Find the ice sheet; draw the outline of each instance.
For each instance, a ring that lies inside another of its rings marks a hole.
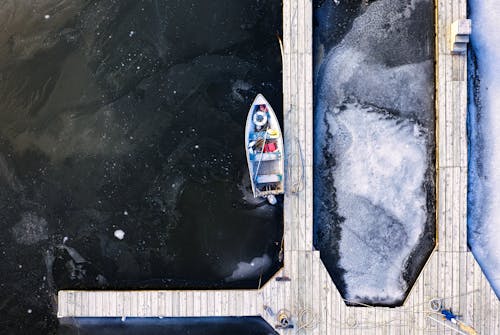
[[[469,0],[470,17],[473,23],[471,39],[472,54],[470,58],[469,75],[469,138],[470,142],[469,151],[468,238],[471,249],[497,294],[500,297],[500,250],[498,242],[500,238],[500,196],[498,190],[500,186],[500,115],[500,77],[500,35],[498,25],[500,17],[500,3],[495,0]]]
[[[316,219],[322,227],[320,249],[331,253],[336,260],[337,270],[332,271],[342,278],[335,282],[346,287],[340,289],[347,300],[389,305],[401,303],[415,271],[409,277],[407,270],[421,265],[413,259],[417,250],[425,254],[426,249],[420,250],[423,235],[432,223],[432,215],[427,204],[434,184],[432,177],[434,135],[433,58],[432,40],[424,36],[426,29],[412,30],[413,25],[429,23],[422,18],[432,13],[432,6],[428,0],[403,2],[383,0],[369,4],[364,13],[353,22],[352,28],[340,43],[328,52],[318,73],[315,130],[315,164],[316,174],[315,189],[321,201],[316,207]]]
[[[387,302],[401,300],[408,286],[401,276],[406,260],[422,234],[426,219],[425,196],[422,185],[426,169],[426,143],[423,130],[416,124],[394,118],[387,114],[370,107],[362,107],[357,104],[347,104],[327,116],[329,124],[329,134],[333,139],[330,145],[334,148],[338,163],[330,170],[333,176],[339,213],[344,219],[339,248],[340,256],[340,265],[346,272],[344,277],[347,287],[347,300],[360,298]]]

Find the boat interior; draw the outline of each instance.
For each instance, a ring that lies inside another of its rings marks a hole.
[[[269,105],[253,105],[252,120],[249,131],[248,148],[249,161],[251,166],[252,174],[252,182],[254,186],[254,194],[256,197],[261,196],[266,196],[272,194],[280,194],[284,192],[283,183],[283,152],[282,135],[276,117],[268,112]]]

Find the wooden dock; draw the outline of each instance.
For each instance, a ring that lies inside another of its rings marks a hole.
[[[273,326],[277,320],[264,311],[263,305],[267,305],[275,312],[286,308],[303,330],[303,334],[331,335],[434,334],[457,334],[430,319],[430,299],[438,298],[477,330],[479,334],[500,334],[500,303],[467,246],[466,223],[467,150],[466,127],[467,89],[466,55],[451,55],[449,41],[450,27],[453,21],[466,17],[466,0],[436,0],[437,12],[437,122],[438,142],[437,176],[438,184],[437,225],[438,229],[438,244],[402,307],[396,308],[364,307],[347,307],[313,247],[313,205],[312,188],[313,172],[312,141],[313,127],[312,54],[312,0],[284,0],[284,67],[283,71],[285,142],[288,154],[287,166],[287,193],[285,197],[284,268],[275,276],[288,276],[291,281],[277,281],[273,278],[259,290],[187,291],[60,291],[58,295],[58,317],[123,317],[242,316],[260,315]],[[279,334],[295,334],[295,330],[279,330]]]

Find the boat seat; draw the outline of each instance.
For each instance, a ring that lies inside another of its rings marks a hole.
[[[281,158],[281,155],[279,151],[274,151],[276,152],[268,152],[261,154],[262,153],[254,153],[250,154],[250,160],[254,161],[258,161],[257,162],[261,160],[264,161],[268,161],[277,160]]]
[[[276,183],[281,181],[282,179],[282,175],[278,174],[270,174],[266,175],[259,175],[256,180],[256,183],[259,184]]]
[[[249,135],[249,140],[252,141],[257,140],[257,139],[266,137],[268,139],[276,139],[280,137],[277,135],[271,135],[265,131],[260,131],[258,132],[254,132]]]

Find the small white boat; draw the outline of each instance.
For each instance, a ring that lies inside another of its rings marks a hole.
[[[247,117],[245,135],[245,144],[247,159],[250,175],[252,190],[255,197],[266,197],[284,193],[284,159],[283,136],[276,116],[271,106],[262,94],[258,94],[251,106]]]

